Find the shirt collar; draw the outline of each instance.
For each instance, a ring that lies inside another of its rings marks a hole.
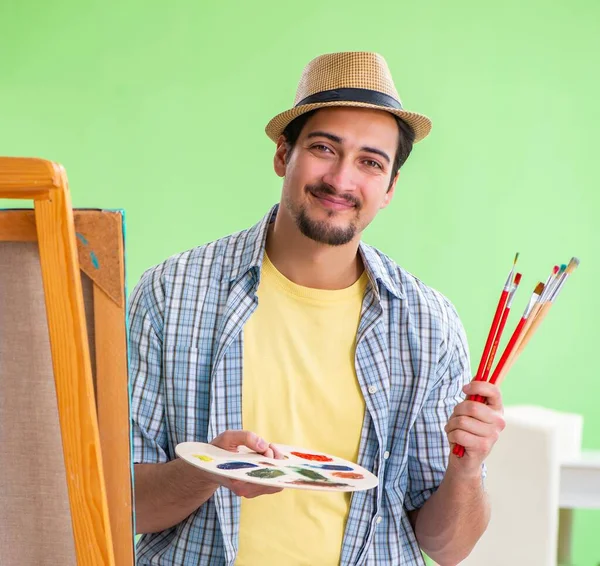
[[[379,282],[393,295],[400,299],[404,299],[404,293],[398,268],[392,261],[377,250],[361,241],[359,245],[359,252],[361,254],[365,268],[375,290],[378,291],[378,286],[374,282]]]
[[[269,224],[274,221],[276,216],[279,205],[275,205],[271,209],[263,218],[261,221],[240,235],[241,244],[243,247],[241,258],[238,263],[232,266],[230,280],[233,282],[237,281],[244,276],[250,271],[256,271],[257,281],[263,261]]]
[[[236,281],[251,271],[255,272],[256,279],[258,280],[263,261],[269,225],[275,220],[279,206],[278,204],[271,208],[262,220],[248,230],[243,237],[245,247],[242,252],[240,261],[232,267],[230,281]],[[369,278],[374,289],[379,295],[377,282],[381,283],[388,291],[398,298],[403,298],[404,294],[397,268],[393,277],[386,263],[393,263],[389,260],[384,263],[382,254],[370,246],[361,241],[359,245],[359,250]]]

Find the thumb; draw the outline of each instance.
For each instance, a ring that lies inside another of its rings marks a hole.
[[[215,438],[211,443],[216,446],[225,450],[236,452],[240,446],[246,446],[251,450],[260,453],[265,452],[268,448],[268,443],[254,432],[241,430],[235,431],[226,431]]]

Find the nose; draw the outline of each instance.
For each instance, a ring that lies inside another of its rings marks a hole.
[[[323,182],[335,189],[337,193],[355,192],[357,188],[357,184],[355,178],[355,172],[351,162],[347,160],[341,159],[331,164],[331,167],[323,177]]]

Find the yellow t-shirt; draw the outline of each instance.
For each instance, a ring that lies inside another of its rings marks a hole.
[[[333,454],[356,462],[365,408],[354,367],[355,344],[363,297],[368,279],[366,273],[351,287],[340,290],[318,290],[297,285],[278,272],[265,254],[258,293],[259,305],[244,327],[243,426],[271,442],[292,445]],[[235,566],[316,566],[338,565],[344,530],[350,503],[350,494],[286,489],[279,493],[241,501],[239,550]]]

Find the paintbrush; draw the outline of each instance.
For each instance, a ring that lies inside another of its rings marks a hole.
[[[564,287],[566,281],[578,266],[580,262],[578,258],[572,257],[568,265],[555,266],[545,284],[541,282],[537,285],[520,320],[511,337],[489,382],[499,386],[516,360],[520,355],[543,321],[552,305],[555,301]],[[518,282],[515,276],[515,285],[504,308],[504,312],[496,332],[500,334],[506,321],[506,310],[510,308]],[[492,349],[488,354],[492,359],[487,361],[483,375],[486,379],[499,343],[499,339],[494,338]],[[455,444],[453,451],[458,457],[462,457],[465,451],[464,447]],[[477,397],[477,401],[485,402],[485,398]]]
[[[487,366],[494,340],[498,330],[504,310],[508,301],[509,295],[513,286],[513,278],[516,264],[518,259],[519,252],[515,256],[512,268],[503,287],[488,335],[476,375],[474,380],[482,381],[484,373]]]
[[[482,381],[495,338],[502,318],[503,313],[508,301],[509,295],[513,285],[513,278],[519,253],[516,253],[513,264],[502,290],[492,322],[480,361],[478,369],[473,381]],[[453,447],[453,453],[460,457],[464,454],[464,447],[458,444]],[[475,398],[470,395],[469,399]]]
[[[533,311],[538,304],[545,287],[544,283],[539,282],[534,291],[517,326],[513,332],[497,366],[494,371],[490,380],[490,383],[499,385],[508,371],[513,358],[516,351],[516,347],[522,338],[525,327]]]
[[[514,298],[522,277],[522,273],[517,273],[515,276],[514,282],[505,308],[502,316],[498,330],[496,334],[492,348],[483,376],[482,381],[487,381],[489,377],[492,365],[501,340],[502,335],[511,309]],[[479,395],[475,396],[470,396],[470,399],[480,402],[485,402],[485,398]]]
[[[557,278],[548,295],[546,300],[531,319],[533,319],[524,332],[523,338],[521,342],[517,347],[516,355],[512,361],[513,364],[520,355],[537,330],[564,287],[565,283],[568,278],[578,266],[580,262],[578,258],[573,257],[562,273]]]
[[[507,373],[515,360],[521,344],[540,311],[550,295],[553,289],[555,289],[560,277],[567,267],[564,263],[557,269],[558,266],[554,266],[553,270],[542,287],[542,293],[538,297],[535,292],[531,299],[536,299],[529,312],[523,329],[518,338],[509,358],[506,362],[505,373]]]
[[[536,306],[531,313],[520,338],[511,356],[507,362],[503,370],[497,377],[497,383],[499,385],[525,348],[547,315],[552,305],[564,287],[565,283],[568,278],[579,265],[579,258],[573,257],[567,266],[563,264],[552,280],[549,289],[545,289]]]

